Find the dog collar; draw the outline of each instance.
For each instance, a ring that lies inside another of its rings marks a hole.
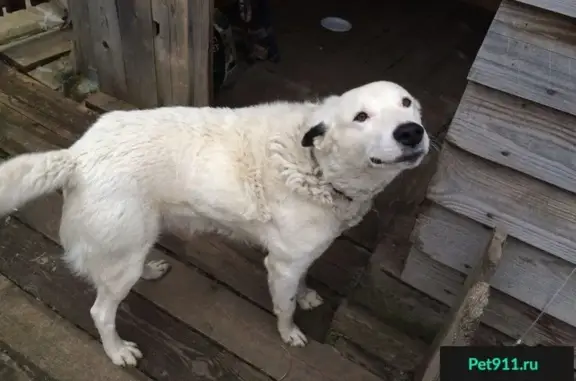
[[[328,182],[328,184],[332,189],[333,193],[334,193],[345,199],[346,201],[351,202],[353,201],[353,198],[348,195],[344,192],[335,187],[332,183]],[[317,175],[319,178],[323,177],[323,173],[320,167],[315,154],[314,151],[314,147],[312,147],[310,151],[311,161],[312,159],[313,164],[317,169],[318,167]]]

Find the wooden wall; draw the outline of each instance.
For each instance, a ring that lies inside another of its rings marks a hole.
[[[469,83],[451,125],[441,154],[437,171],[428,189],[426,205],[419,217],[412,235],[413,245],[401,277],[406,283],[448,305],[453,301],[464,279],[489,240],[491,227],[499,223],[508,230],[509,236],[502,261],[492,282],[494,293],[483,322],[514,340],[520,337],[535,319],[539,311],[560,287],[576,266],[576,17],[576,2],[572,0],[505,0],[499,9],[469,74]],[[574,344],[576,340],[576,273],[547,309],[546,314],[524,339],[526,344]]]
[[[166,105],[208,105],[210,100],[211,56],[210,44],[212,27],[213,0],[92,0],[70,2],[70,15],[75,36],[74,46],[77,69],[89,77],[96,78],[103,92],[142,108]]]

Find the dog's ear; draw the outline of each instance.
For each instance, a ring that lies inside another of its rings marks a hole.
[[[313,127],[308,130],[302,139],[301,143],[303,147],[312,147],[314,143],[314,139],[317,137],[322,136],[326,133],[326,125],[323,123],[319,123]]]

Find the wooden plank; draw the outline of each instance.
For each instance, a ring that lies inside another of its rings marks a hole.
[[[191,44],[190,50],[191,74],[192,89],[191,104],[198,107],[207,106],[211,103],[211,82],[212,72],[211,59],[212,55],[211,44],[213,24],[212,25],[213,16],[214,0],[191,0],[189,3],[189,17],[192,33],[189,39]]]
[[[43,150],[49,150],[59,148],[66,140],[57,135],[50,133],[51,132],[29,118],[22,115],[0,102],[0,112],[2,116],[0,119],[0,145],[4,151],[14,155],[23,152]]]
[[[361,307],[344,302],[339,308],[333,320],[332,334],[336,336],[343,336],[360,346],[366,351],[386,363],[390,368],[399,371],[391,373],[407,373],[413,371],[426,349],[426,344],[395,329],[384,323]],[[393,376],[393,380],[398,379]]]
[[[190,43],[196,43],[192,38],[190,31],[195,34],[195,25],[190,13],[190,8],[194,3],[187,0],[169,0],[172,6],[170,16],[170,66],[171,72],[172,104],[181,105],[195,105],[192,93],[194,81],[196,80],[195,75],[201,76],[201,73],[195,73],[194,68],[195,63],[191,61],[195,53],[190,47]],[[197,58],[201,64],[208,59],[207,75],[210,81],[212,77],[212,55],[210,45],[207,52]],[[203,15],[208,18],[200,28],[209,28],[209,33],[208,42],[203,42],[210,44],[212,36],[212,9],[210,9],[210,13]],[[214,0],[204,1],[205,6],[213,7],[212,2]],[[196,12],[201,12],[197,8]],[[208,54],[208,58],[204,57]]]
[[[92,39],[90,21],[90,14],[89,9],[90,3],[78,1],[68,1],[68,16],[73,27],[73,63],[76,72],[81,73],[91,79],[95,70],[94,66],[94,52],[92,48]]]
[[[391,367],[386,363],[380,360],[367,351],[364,351],[362,347],[343,336],[338,336],[333,339],[332,346],[345,357],[358,364],[368,369],[375,374],[379,376],[383,380],[406,381],[412,381],[412,372],[406,372],[395,369]]]
[[[62,96],[31,78],[22,74],[0,62],[0,91],[5,94],[1,101],[58,134],[67,134],[62,130],[67,130],[79,136],[97,118],[97,114],[80,110],[78,103]]]
[[[21,71],[27,72],[37,67],[59,58],[69,53],[71,48],[71,30],[58,30],[48,32],[36,37],[28,39],[21,43],[12,46],[2,51],[1,55]]]
[[[576,141],[576,117],[476,84],[470,83],[463,96],[459,107],[447,135],[447,140],[461,148],[483,158],[514,169],[541,180],[569,191],[576,193],[576,163],[573,158]]]
[[[442,346],[469,346],[475,333],[485,309],[489,302],[490,286],[490,281],[496,270],[502,257],[502,248],[506,239],[506,233],[497,227],[492,233],[492,236],[484,252],[468,275],[452,307],[445,325],[436,337],[425,359],[416,371],[415,380],[430,381],[440,380],[440,352]]]
[[[444,145],[437,171],[429,187],[428,198],[452,211],[469,217],[488,226],[502,225],[508,231],[509,235],[572,263],[576,263],[576,243],[573,238],[576,227],[576,212],[575,195],[534,179],[510,169],[485,160],[461,150],[448,143]]]
[[[576,115],[576,82],[572,68],[576,67],[576,60],[555,52],[553,48],[549,50],[509,37],[497,33],[493,31],[489,31],[473,65],[468,78],[473,81],[561,111]]]
[[[95,66],[98,76],[98,82],[101,90],[122,98],[127,94],[127,71],[132,68],[124,67],[124,61],[131,51],[126,49],[120,27],[120,15],[117,9],[117,0],[101,0],[89,2],[89,15],[90,31],[92,39],[90,45],[92,52],[93,65]]]
[[[91,94],[86,98],[85,102],[87,107],[92,110],[96,112],[101,113],[107,112],[115,110],[132,110],[136,109],[134,106],[122,100],[120,100],[105,93],[101,92],[96,92]]]
[[[119,308],[117,322],[120,335],[137,341],[145,357],[139,362],[138,369],[155,379],[161,379],[167,375],[174,379],[221,380],[238,380],[237,373],[252,370],[249,366],[170,315],[157,307],[150,301],[132,292]],[[31,294],[57,310],[60,315],[90,333],[93,337],[98,337],[89,313],[94,297],[93,289],[79,279],[72,276],[61,260],[61,248],[51,241],[13,218],[0,224],[0,240],[2,244],[2,253],[0,261],[0,272]],[[53,215],[44,215],[54,223]]]
[[[576,18],[576,4],[571,0],[517,0],[517,1],[547,10],[552,12],[559,13],[563,15],[571,17]]]
[[[115,2],[117,7],[121,34],[127,85],[127,97],[119,97],[141,108],[154,107],[158,105],[158,100],[154,48],[155,28],[152,21],[151,0],[124,0]],[[117,96],[114,92],[106,91],[112,95]]]
[[[33,363],[20,354],[16,352],[6,344],[0,340],[0,376],[3,380],[16,381],[59,381],[52,378]]]
[[[190,31],[194,32],[195,24],[191,24],[189,7],[191,2],[185,0],[164,0],[152,2],[153,17],[158,26],[158,33],[154,40],[159,101],[159,105],[191,105],[191,72],[192,66],[190,48]]]
[[[452,305],[464,281],[465,276],[461,273],[439,263],[435,261],[427,255],[414,248],[411,252],[401,279],[413,287],[448,305]],[[490,300],[482,320],[486,324],[509,336],[515,338],[505,344],[510,345],[518,338],[526,332],[538,315],[539,311],[519,301],[496,290],[492,290]],[[523,340],[526,345],[572,345],[576,339],[576,328],[560,321],[548,315],[544,315],[536,325],[528,331]]]
[[[543,308],[572,272],[574,265],[515,239],[510,237],[504,250],[505,255],[491,283],[494,288],[536,308]],[[489,231],[480,224],[435,205],[431,205],[419,217],[414,233],[415,247],[428,255],[433,259],[462,273],[468,273],[471,267],[489,238]],[[563,321],[575,326],[574,307],[576,303],[576,277],[572,277],[547,308],[547,313]]]
[[[522,4],[516,1],[509,0],[505,0],[496,14],[490,29],[499,34],[516,39],[547,50],[551,50],[562,55],[576,59],[576,49],[573,47],[576,41],[574,37],[576,33],[576,23],[571,19],[550,13],[550,12]]]
[[[150,380],[138,371],[128,371],[112,364],[102,349],[100,343],[59,316],[40,302],[35,300],[0,274],[0,298],[2,305],[0,312],[0,340],[9,345],[11,349],[23,356],[50,376],[60,381],[91,381],[95,380],[110,381],[123,381]]]
[[[174,0],[159,0],[151,2],[153,22],[157,33],[154,38],[154,45],[155,65],[157,85],[158,101],[159,105],[167,105],[172,104],[172,87],[171,52],[171,22],[174,10]],[[188,25],[186,22],[184,25]]]

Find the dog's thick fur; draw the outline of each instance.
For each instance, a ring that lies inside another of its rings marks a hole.
[[[358,223],[371,207],[373,197],[405,169],[417,166],[428,151],[429,139],[425,131],[421,143],[411,147],[399,143],[392,133],[400,124],[421,124],[420,104],[405,89],[391,82],[376,82],[318,102],[300,103],[279,102],[235,109],[217,108],[167,107],[149,110],[116,111],[105,114],[70,148],[56,151],[26,154],[12,159],[0,166],[0,216],[45,193],[63,189],[64,203],[60,233],[66,261],[75,272],[84,276],[97,287],[97,299],[90,311],[107,355],[117,365],[134,365],[141,356],[136,344],[120,339],[115,328],[115,317],[118,306],[139,279],[158,279],[168,270],[168,264],[160,261],[146,262],[147,255],[162,230],[176,226],[191,233],[215,231],[260,245],[268,250],[265,264],[279,332],[285,342],[297,346],[306,344],[306,336],[294,325],[292,317],[297,303],[306,310],[322,304],[320,296],[305,285],[304,278],[309,267],[345,229]]]

